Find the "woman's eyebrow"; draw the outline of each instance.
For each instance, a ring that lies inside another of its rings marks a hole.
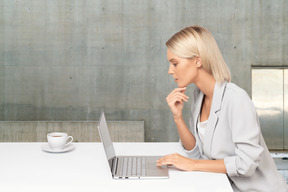
[[[177,60],[173,58],[168,61],[170,62],[177,61]]]

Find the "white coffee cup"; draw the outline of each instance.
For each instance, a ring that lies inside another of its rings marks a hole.
[[[63,132],[52,132],[54,133],[49,133],[47,136],[48,143],[49,145],[52,150],[62,150],[67,146],[72,143],[73,139],[73,137],[72,136],[68,136],[68,134]],[[71,141],[67,142],[69,139],[70,137]]]

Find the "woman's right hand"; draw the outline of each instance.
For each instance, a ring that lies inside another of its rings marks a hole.
[[[189,97],[185,95],[186,87],[182,88],[176,88],[167,96],[166,100],[172,112],[174,119],[181,117],[182,117],[182,113],[183,105],[184,107],[183,101],[187,102],[189,98]]]

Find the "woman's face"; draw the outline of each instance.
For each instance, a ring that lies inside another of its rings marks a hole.
[[[180,88],[188,86],[191,83],[195,82],[195,78],[197,77],[198,73],[198,66],[197,57],[193,57],[192,59],[187,59],[181,58],[175,55],[168,49],[167,50],[167,58],[170,64],[168,74],[172,75],[176,82]]]

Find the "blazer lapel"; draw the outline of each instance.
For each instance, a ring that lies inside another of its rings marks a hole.
[[[208,120],[206,129],[205,134],[204,142],[203,147],[203,151],[210,160],[211,158],[211,150],[212,146],[211,146],[215,129],[217,125],[218,121],[218,117],[217,112],[221,110],[221,105],[223,96],[227,82],[225,82],[220,85],[217,83],[215,83],[212,102],[210,113]]]
[[[199,90],[199,95],[197,96],[197,100],[195,102],[194,111],[193,115],[194,113],[193,120],[194,118],[194,123],[193,127],[194,125],[194,129],[196,132],[196,126],[199,114],[200,114],[201,108],[202,103],[204,95],[202,91]]]
[[[194,105],[195,106],[191,106],[194,108],[194,111],[192,111],[193,117],[193,127],[195,135],[194,136],[196,137],[196,141],[200,151],[200,152],[203,157],[203,144],[200,139],[198,135],[197,129],[197,125],[198,119],[201,109],[201,107],[204,95],[202,91],[200,91],[197,87],[198,91],[197,89],[198,93],[198,96],[195,97],[197,98]]]

